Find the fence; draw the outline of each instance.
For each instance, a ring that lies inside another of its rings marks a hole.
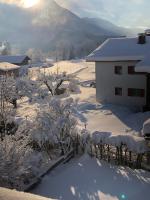
[[[138,137],[130,135],[119,135],[113,136],[109,133],[94,132],[91,136],[87,135],[86,140],[84,135],[84,141],[81,146],[82,146],[83,150],[88,152],[90,155],[102,160],[104,160],[111,163],[119,165],[128,166],[132,168],[143,168],[147,170],[150,170],[150,153],[145,140],[143,137]]]

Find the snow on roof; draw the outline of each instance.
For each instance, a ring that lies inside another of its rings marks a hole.
[[[150,54],[146,56],[143,60],[136,64],[135,71],[138,72],[143,72],[150,73]]]
[[[22,63],[25,59],[27,57],[30,61],[30,58],[28,56],[24,55],[14,55],[16,56],[8,55],[0,55],[0,62],[7,62],[11,63],[16,64]]]
[[[126,38],[128,37],[120,38],[114,38],[108,39],[87,57],[86,61],[116,61],[135,60],[141,60],[148,54],[150,54],[150,37],[148,36],[146,36],[146,43],[144,44],[138,44],[138,37],[132,38]]]
[[[0,63],[0,70],[3,71],[9,71],[13,70],[21,68],[20,67],[20,66],[9,63],[5,62],[1,62],[3,63]]]

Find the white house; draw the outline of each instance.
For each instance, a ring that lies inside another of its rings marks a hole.
[[[107,39],[107,40],[86,58],[88,62],[95,62],[96,66],[96,92],[97,100],[101,102],[119,104],[130,106],[137,106],[146,109],[150,109],[150,29],[144,32],[146,33],[139,34],[138,37],[132,38],[125,38],[127,37]]]

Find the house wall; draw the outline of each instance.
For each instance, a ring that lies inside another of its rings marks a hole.
[[[128,66],[132,66],[136,64],[138,62],[132,61],[127,61],[123,62],[96,62],[96,92],[97,100],[100,102],[119,104],[121,105],[134,106],[142,107],[142,106],[146,105],[146,80],[146,76],[141,74],[135,74],[129,75],[128,72]],[[128,88],[130,88],[145,89],[145,97],[129,97],[128,94]],[[122,66],[123,73],[120,75],[114,73],[114,67],[116,66]],[[122,96],[116,96],[115,93],[115,87],[121,87],[122,89]]]
[[[11,76],[15,78],[19,77],[19,69],[13,69],[15,70],[10,70],[6,72],[7,71],[0,70],[0,76],[9,76],[7,77]]]

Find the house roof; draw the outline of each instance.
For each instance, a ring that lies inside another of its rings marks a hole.
[[[0,70],[3,71],[8,72],[6,71],[11,71],[17,69],[21,68],[20,67],[20,66],[9,63],[5,62],[1,62],[3,63],[0,63]]]
[[[19,64],[22,63],[27,57],[30,61],[30,58],[28,56],[24,55],[14,55],[16,56],[10,55],[0,55],[0,62],[7,62],[15,64]]]
[[[101,45],[88,56],[87,56],[86,60],[90,62],[107,61],[142,61],[137,64],[137,68],[136,71],[139,72],[145,72],[150,73],[150,57],[149,59],[150,53],[150,36],[146,36],[146,43],[144,44],[138,44],[138,37],[132,38],[114,38],[108,39]]]
[[[135,71],[138,72],[143,72],[150,73],[150,54],[146,56],[145,57],[142,61],[141,61],[136,64]]]
[[[87,57],[87,61],[112,61],[139,60],[143,59],[149,52],[150,54],[150,37],[148,36],[146,36],[146,43],[144,44],[138,44],[138,37],[132,38],[114,38],[108,39]]]

